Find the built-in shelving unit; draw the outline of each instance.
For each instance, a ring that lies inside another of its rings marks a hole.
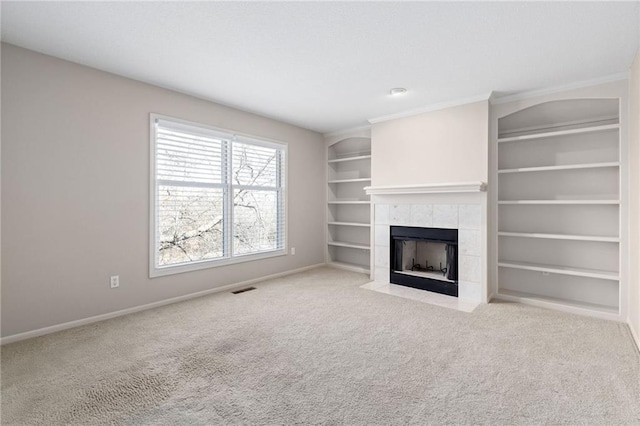
[[[620,318],[620,264],[621,184],[619,98],[605,99],[575,99],[547,102],[514,112],[498,119],[497,153],[498,206],[497,240],[498,244],[498,298],[613,319]]]
[[[369,273],[370,267],[370,217],[371,213],[370,199],[363,189],[371,183],[371,143],[369,137],[347,137],[328,146],[327,193],[328,212],[327,225],[327,263],[332,266],[359,272]]]

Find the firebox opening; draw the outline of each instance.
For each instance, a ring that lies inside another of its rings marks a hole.
[[[458,261],[457,244],[458,230],[452,229],[405,227],[391,227],[391,261],[390,282],[393,283],[458,297]]]
[[[456,282],[454,275],[447,266],[447,244],[434,242],[399,240],[402,245],[402,260],[401,269],[397,272],[415,276],[435,279],[443,281]]]

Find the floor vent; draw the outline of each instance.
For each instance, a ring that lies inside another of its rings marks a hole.
[[[234,294],[238,294],[249,291],[257,289],[254,287],[248,287],[246,288],[241,289],[234,291],[231,292]]]

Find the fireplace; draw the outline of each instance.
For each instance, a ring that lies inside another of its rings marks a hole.
[[[457,297],[458,293],[458,229],[452,229],[390,226],[390,282],[396,284],[430,291]]]

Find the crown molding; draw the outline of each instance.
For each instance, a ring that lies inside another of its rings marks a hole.
[[[375,118],[369,119],[369,123],[374,124],[386,121],[418,115],[423,113],[435,111],[472,103],[489,100],[491,93],[486,93],[486,94],[460,99],[440,103],[432,104],[419,108]]]
[[[486,192],[486,183],[478,181],[475,182],[445,183],[410,185],[386,186],[368,186],[364,188],[365,192],[369,195],[396,195],[419,194],[448,193]]]
[[[493,96],[488,100],[493,104],[501,104],[529,98],[547,95],[565,91],[607,83],[617,81],[629,79],[629,71],[613,74],[593,79],[576,82],[554,87],[520,92],[514,94],[502,96]]]

